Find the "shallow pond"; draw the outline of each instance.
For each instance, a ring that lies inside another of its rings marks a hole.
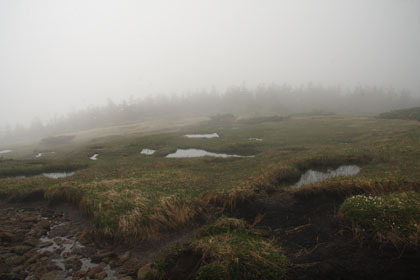
[[[228,157],[248,157],[246,156],[242,156],[233,154],[232,155],[228,154],[218,153],[209,152],[201,149],[176,149],[178,150],[174,153],[169,154],[165,157],[170,158],[187,158],[202,157],[206,156],[215,157],[227,158]],[[248,156],[249,157],[254,157],[252,156]]]
[[[190,138],[219,138],[219,135],[217,133],[214,133],[210,134],[188,134],[184,135],[185,137]]]
[[[261,141],[264,139],[260,138],[248,138],[249,141]]]
[[[331,177],[344,176],[352,176],[357,174],[360,172],[360,168],[356,165],[343,165],[336,169],[328,172],[322,172],[311,170],[311,169],[306,172],[301,176],[299,181],[295,184],[295,187],[299,187],[303,185],[319,182]]]
[[[97,158],[99,154],[95,154],[89,158],[92,160],[97,160]]]
[[[43,173],[42,175],[49,178],[56,179],[63,178],[67,177],[72,176],[76,173],[74,172],[55,172],[51,173]]]
[[[143,150],[139,153],[147,155],[151,155],[155,153],[155,150],[151,149],[141,149]]]
[[[4,150],[0,150],[0,154],[3,154],[12,152],[12,150],[8,149]]]

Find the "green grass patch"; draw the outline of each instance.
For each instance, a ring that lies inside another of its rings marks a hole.
[[[58,172],[70,172],[85,168],[89,165],[86,163],[63,161],[39,160],[15,160],[11,159],[5,160],[0,159],[0,178],[3,177],[31,176],[40,175],[43,173]]]
[[[407,191],[405,192],[399,192],[383,195],[374,196],[366,195],[357,195],[346,199],[340,208],[339,213],[345,222],[350,224],[355,233],[364,236],[372,232],[380,241],[386,242],[386,241],[401,245],[411,245],[418,246],[420,234],[420,194],[413,191]]]
[[[213,224],[204,227],[198,230],[196,235],[196,239],[182,249],[178,248],[167,253],[160,257],[156,265],[158,272],[157,277],[152,279],[173,279],[172,277],[179,277],[178,273],[184,273],[184,279],[209,280],[224,279],[250,280],[253,279],[284,279],[289,266],[289,262],[280,249],[275,246],[274,243],[263,238],[253,231],[251,227],[242,220],[231,218],[221,217]],[[186,264],[185,259],[190,259],[194,259],[193,263],[188,263],[194,270],[187,273],[183,272],[182,264]]]

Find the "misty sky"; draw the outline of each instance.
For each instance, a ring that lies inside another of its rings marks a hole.
[[[285,83],[298,86],[309,82],[344,86],[371,85],[409,89],[414,94],[420,94],[420,0],[331,0],[327,1],[317,0],[206,0],[131,1],[81,0],[63,1],[55,0],[0,0],[0,125],[30,122],[33,117],[50,118],[54,112],[63,113],[93,105],[105,104],[108,98],[118,101],[129,96],[140,97],[158,93],[170,93],[212,87],[222,90],[231,85],[246,85],[251,87],[263,83]]]

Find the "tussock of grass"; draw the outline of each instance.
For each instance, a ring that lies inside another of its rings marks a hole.
[[[196,239],[181,250],[175,250],[161,257],[157,266],[159,273],[158,279],[172,279],[180,269],[179,265],[183,263],[183,259],[195,256],[195,263],[189,265],[195,269],[184,279],[208,280],[225,279],[239,279],[243,280],[250,279],[284,279],[288,268],[288,262],[280,249],[275,247],[274,243],[264,239],[254,232],[245,221],[232,218],[221,217],[214,224],[206,226],[197,231]]]
[[[412,191],[398,192],[390,194],[377,196],[363,195],[358,195],[347,198],[340,208],[339,215],[344,221],[350,225],[356,235],[360,237],[366,237],[366,234],[373,233],[380,242],[390,242],[399,246],[413,246],[418,247],[420,239],[420,194]]]

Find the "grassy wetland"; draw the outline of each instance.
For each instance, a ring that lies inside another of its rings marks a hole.
[[[78,137],[66,137],[64,142],[54,139],[31,146],[11,147],[12,152],[0,155],[0,197],[11,203],[45,198],[51,205],[68,202],[76,206],[94,222],[96,235],[107,240],[120,241],[132,247],[170,237],[175,232],[195,231],[200,228],[189,244],[163,253],[144,275],[145,279],[280,279],[314,272],[301,263],[316,263],[311,258],[317,258],[307,253],[309,260],[301,259],[305,254],[285,244],[289,237],[316,226],[316,218],[302,223],[283,225],[281,219],[283,206],[292,210],[300,205],[303,217],[315,209],[313,214],[324,215],[315,205],[334,204],[333,214],[326,215],[337,224],[335,229],[348,239],[348,246],[392,246],[399,255],[406,246],[418,253],[419,224],[420,152],[420,122],[413,120],[383,119],[370,117],[354,117],[331,114],[307,114],[279,117],[231,119],[219,117],[160,131],[136,131],[118,136],[108,135],[77,141]],[[324,181],[298,187],[294,186],[302,174],[309,170],[327,171],[348,164],[360,166],[360,173],[354,176],[328,178]],[[191,148],[241,157],[228,157],[166,158],[176,150]],[[41,175],[48,172],[75,172],[71,177],[52,179]],[[217,133],[219,138],[187,138],[186,134],[206,134]],[[178,263],[188,255],[193,256],[191,263]],[[141,154],[142,149],[152,149],[156,152],[149,155]],[[307,231],[307,235],[318,240],[318,233]],[[319,245],[313,244],[305,249],[309,252]],[[179,269],[184,264],[188,273]],[[288,198],[294,202],[286,207]],[[95,154],[98,160],[89,159]]]

